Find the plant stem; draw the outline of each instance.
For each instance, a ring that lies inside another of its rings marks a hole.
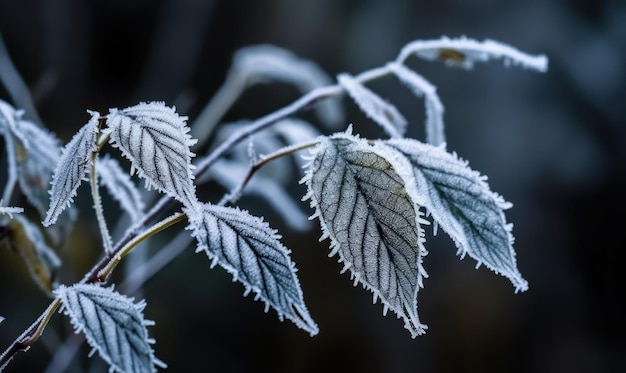
[[[101,282],[105,282],[119,262],[139,244],[149,237],[181,221],[186,218],[185,213],[177,212],[153,226],[142,234],[129,241],[129,242],[112,256],[106,266],[99,271],[98,272],[98,280]]]
[[[111,238],[105,219],[98,187],[98,179],[96,169],[97,157],[98,153],[94,152],[92,155],[90,175],[89,175],[94,209],[100,231],[105,252],[109,255],[113,254],[113,250]]]
[[[27,351],[30,347],[33,344],[38,340],[55,311],[57,310],[61,303],[60,298],[55,298],[51,303],[35,322],[16,339],[0,356],[0,371],[2,371],[16,354],[21,351]]]

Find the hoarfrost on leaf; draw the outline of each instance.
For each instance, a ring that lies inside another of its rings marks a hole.
[[[338,75],[337,79],[340,86],[344,88],[350,96],[364,113],[371,119],[377,123],[387,132],[390,137],[394,138],[403,137],[406,130],[407,121],[397,109],[397,108],[383,99],[349,74],[346,73]]]
[[[152,326],[153,322],[145,320],[142,312],[145,307],[145,302],[134,303],[133,300],[111,289],[92,284],[76,284],[69,287],[61,286],[54,293],[61,299],[63,310],[70,318],[76,332],[83,332],[90,346],[99,352],[100,356],[110,365],[110,370],[120,372],[156,372],[156,366],[165,367],[165,364],[156,358],[150,345],[154,342],[148,337],[147,326]]]
[[[425,223],[417,205],[420,201],[413,186],[410,164],[396,153],[383,146],[371,146],[366,141],[347,133],[321,139],[320,145],[314,150],[303,181],[309,186],[307,196],[316,211],[314,215],[319,218],[324,235],[331,238],[331,256],[338,253],[345,270],[349,269],[354,280],[361,283],[374,293],[374,299],[379,297],[385,309],[389,308],[405,321],[405,326],[413,337],[425,333],[426,326],[420,323],[417,312],[417,293],[422,284],[422,278],[427,276],[422,266],[422,260],[427,251],[423,248],[424,232],[420,224]]]
[[[445,143],[444,122],[443,118],[444,108],[442,103],[436,92],[436,87],[420,75],[400,63],[392,62],[387,65],[391,72],[403,83],[409,87],[416,96],[424,96],[425,101],[426,123],[426,137],[429,144],[437,145]]]
[[[189,229],[198,242],[197,251],[205,252],[214,265],[218,264],[232,274],[234,279],[244,284],[247,293],[253,291],[256,295],[256,299],[261,299],[266,305],[266,310],[270,306],[276,310],[281,321],[285,316],[302,329],[313,335],[318,334],[318,327],[312,319],[305,305],[295,266],[289,256],[289,251],[279,240],[280,236],[261,219],[239,209],[208,204],[195,205],[195,211],[190,208],[183,208],[189,219]]]
[[[522,52],[515,48],[500,42],[489,40],[479,41],[465,37],[455,38],[442,37],[436,40],[419,40],[409,43],[403,48],[396,61],[401,63],[413,54],[428,60],[443,60],[447,65],[456,66],[468,69],[472,68],[475,62],[486,62],[491,59],[497,59],[502,58],[507,66],[512,64],[535,70],[541,72],[547,71],[548,61],[546,55],[532,55]]]
[[[15,143],[17,155],[18,173],[20,188],[27,198],[29,203],[36,208],[43,218],[46,214],[49,204],[49,189],[53,172],[61,155],[61,148],[60,141],[50,132],[41,128],[29,121],[22,120],[18,118],[14,123],[12,131],[18,141]]]
[[[121,208],[129,214],[132,221],[136,221],[140,219],[145,207],[143,200],[139,191],[131,179],[127,172],[124,171],[117,160],[108,156],[98,159],[97,166],[97,172],[103,185],[106,187],[112,197],[119,202]]]
[[[502,197],[492,192],[486,182],[486,178],[470,168],[466,162],[459,159],[456,155],[446,152],[442,146],[436,147],[410,139],[392,139],[381,142],[392,147],[406,156],[412,164],[418,192],[422,196],[426,197],[424,206],[439,226],[450,235],[462,255],[468,254],[481,264],[510,279],[517,291],[525,291],[529,287],[517,268],[510,224],[506,223],[503,211],[512,205],[504,201]]]
[[[8,235],[9,242],[13,250],[18,253],[26,265],[32,278],[39,287],[44,291],[48,293],[52,290],[56,270],[60,267],[61,261],[53,249],[49,247],[40,229],[40,226],[35,224],[22,215],[18,215],[8,222]]]
[[[114,146],[119,148],[124,156],[131,161],[132,169],[138,170],[138,175],[146,180],[147,185],[167,194],[188,206],[196,204],[195,188],[193,181],[191,158],[195,155],[190,151],[190,147],[196,142],[188,135],[189,129],[186,123],[186,117],[180,117],[173,108],[168,107],[162,102],[143,103],[120,110],[111,108],[106,120],[108,128],[102,132],[110,136],[110,140]]]
[[[48,226],[55,223],[58,217],[67,207],[71,206],[73,199],[77,192],[77,190],[85,176],[89,171],[92,161],[92,154],[97,151],[97,147],[96,143],[98,131],[99,112],[90,112],[91,118],[73,137],[67,145],[62,149],[62,153],[52,176],[49,207],[43,225]]]

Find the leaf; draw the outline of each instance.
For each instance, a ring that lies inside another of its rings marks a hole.
[[[416,96],[424,96],[425,100],[426,122],[426,133],[427,143],[434,145],[445,143],[444,124],[443,116],[444,108],[442,103],[436,92],[436,87],[434,86],[420,75],[416,73],[412,70],[399,63],[393,62],[387,65],[393,74],[403,83],[409,87]]]
[[[502,197],[492,192],[486,182],[486,178],[470,168],[467,163],[461,160],[455,155],[446,152],[443,147],[435,147],[409,139],[394,139],[383,142],[404,154],[411,161],[419,195],[427,197],[423,205],[432,215],[434,220],[449,234],[457,246],[461,255],[468,254],[478,261],[478,265],[483,264],[494,271],[510,279],[517,291],[526,291],[528,286],[517,268],[511,232],[512,226],[506,223],[503,210],[512,207],[510,203],[505,202]]]
[[[50,132],[37,126],[31,122],[23,120],[16,120],[12,130],[17,140],[16,146],[18,167],[18,172],[20,188],[27,198],[30,204],[35,207],[43,218],[46,214],[49,203],[49,195],[48,191],[51,183],[53,171],[61,154],[61,150],[60,141]]]
[[[410,165],[394,153],[382,146],[372,146],[348,132],[321,139],[320,145],[314,150],[302,182],[306,182],[309,190],[304,199],[309,199],[316,212],[313,216],[319,218],[323,232],[323,238],[331,237],[331,256],[339,253],[339,261],[344,263],[343,271],[349,269],[355,284],[359,282],[374,293],[374,302],[379,296],[384,306],[384,314],[388,308],[404,319],[405,325],[413,337],[424,333],[427,327],[420,323],[417,312],[417,293],[422,284],[422,277],[428,277],[421,264],[427,250],[423,247],[424,233],[420,225],[425,222],[417,206],[420,201],[413,187]]]
[[[190,150],[190,146],[196,143],[188,134],[189,128],[186,123],[186,117],[180,117],[173,108],[165,106],[163,102],[153,102],[139,104],[122,110],[111,109],[106,121],[108,127],[103,133],[110,136],[110,142],[121,150],[123,156],[131,161],[131,175],[136,168],[140,177],[144,178],[148,187],[152,187],[171,196],[189,207],[196,202],[195,189],[193,181],[191,158],[194,154]]]
[[[98,131],[99,112],[90,112],[91,118],[73,137],[67,145],[62,150],[62,154],[53,173],[50,194],[50,203],[43,225],[48,226],[55,223],[59,215],[68,207],[73,203],[73,199],[77,192],[77,190],[92,164],[92,154],[97,151],[97,147],[96,143]]]
[[[366,87],[359,81],[350,75],[345,74],[339,74],[337,78],[339,85],[341,85],[364,113],[371,119],[378,123],[391,137],[402,137],[406,131],[407,121],[397,109],[391,104],[387,102]]]
[[[443,37],[437,40],[420,40],[409,43],[402,50],[396,61],[401,62],[407,59],[411,54],[429,60],[434,60],[438,59],[443,61],[450,66],[455,66],[470,69],[473,67],[474,62],[486,62],[491,59],[503,58],[506,66],[513,64],[532,69],[541,72],[547,71],[548,61],[546,55],[532,55],[522,52],[515,48],[506,44],[491,40],[485,40],[481,42],[466,37],[454,38]]]
[[[55,252],[47,244],[38,226],[33,223],[21,215],[18,215],[9,221],[6,234],[11,248],[18,253],[26,265],[35,283],[43,290],[48,293],[52,291],[55,274],[56,270],[60,267],[61,261]]]
[[[0,317],[0,324],[3,322],[5,318],[1,316]]]
[[[299,327],[313,335],[318,334],[318,327],[312,319],[305,305],[296,272],[295,266],[289,257],[289,250],[285,248],[279,240],[280,236],[261,219],[239,209],[208,204],[202,204],[195,207],[199,210],[183,209],[189,219],[189,229],[198,242],[197,252],[204,251],[212,261],[212,266],[218,264],[232,274],[234,279],[244,284],[246,294],[253,290],[256,295],[255,299],[260,299],[266,304],[266,312],[270,305],[277,311],[280,319],[287,317]]]
[[[112,197],[119,202],[122,209],[128,213],[133,221],[138,221],[144,210],[145,206],[144,202],[138,189],[129,176],[122,168],[117,160],[108,156],[98,159],[98,163],[96,169],[103,184],[108,190]]]
[[[163,363],[156,358],[150,344],[155,342],[148,337],[147,326],[155,325],[153,322],[145,320],[142,312],[145,307],[145,302],[134,303],[133,300],[109,288],[91,284],[76,284],[70,287],[62,286],[55,290],[55,294],[61,299],[64,311],[70,318],[76,332],[83,332],[90,346],[99,352],[100,356],[110,365],[110,370],[120,372],[156,372],[155,366],[166,367]]]
[[[300,58],[289,51],[273,45],[262,44],[242,48],[235,53],[231,70],[228,75],[240,76],[245,79],[248,86],[258,83],[274,80],[295,85],[302,93],[306,93],[316,88],[332,85],[332,79],[314,62]],[[343,122],[345,115],[338,99],[332,98],[318,102],[315,107],[316,112],[322,121],[330,127],[334,127]]]

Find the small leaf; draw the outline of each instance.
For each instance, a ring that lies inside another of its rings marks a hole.
[[[79,187],[86,174],[89,170],[92,162],[92,155],[97,149],[96,141],[98,130],[99,113],[95,112],[89,112],[92,116],[90,120],[75,134],[71,140],[62,150],[62,154],[52,176],[50,196],[50,204],[43,225],[48,226],[55,223],[58,217],[65,209],[71,205]]]
[[[502,197],[490,191],[485,178],[472,169],[455,155],[446,152],[442,146],[435,147],[409,139],[392,139],[384,143],[398,150],[411,161],[419,195],[427,197],[424,206],[432,215],[434,220],[449,234],[457,246],[461,255],[469,254],[481,264],[510,279],[517,291],[526,291],[528,286],[517,268],[511,232],[512,225],[506,223],[503,211],[512,205],[504,201]]]
[[[257,298],[266,303],[266,312],[270,305],[277,311],[280,319],[287,317],[299,327],[313,335],[318,334],[318,328],[306,308],[294,265],[289,258],[289,251],[282,245],[276,232],[260,218],[252,216],[248,212],[237,209],[207,204],[197,205],[198,210],[183,209],[189,218],[189,229],[198,242],[197,252],[204,251],[212,261],[212,266],[218,264],[232,274],[234,279],[243,283],[246,289],[246,294],[253,290]]]
[[[393,74],[403,83],[409,87],[416,96],[424,96],[425,100],[426,122],[426,136],[428,144],[437,145],[445,143],[444,124],[443,116],[444,108],[442,103],[436,92],[436,87],[434,86],[420,75],[400,63],[392,62],[387,65]]]
[[[339,84],[343,87],[363,112],[371,119],[379,124],[389,135],[394,138],[403,136],[406,130],[407,122],[400,112],[391,104],[386,101],[369,89],[351,75],[343,73],[338,75],[337,79]]]
[[[398,62],[403,62],[411,55],[415,54],[419,57],[429,60],[443,60],[447,65],[471,69],[475,62],[486,62],[491,59],[495,59],[502,58],[506,66],[514,64],[541,72],[547,71],[548,61],[546,55],[532,55],[522,52],[517,49],[506,44],[491,40],[485,40],[481,42],[466,37],[454,38],[443,37],[436,40],[418,40],[408,44],[403,48],[397,59]]]
[[[300,231],[305,231],[311,227],[311,223],[308,219],[308,215],[304,213],[299,205],[290,194],[286,188],[278,183],[267,174],[259,173],[252,178],[242,192],[246,195],[253,195],[264,199],[267,203],[271,205],[276,213],[281,216],[283,220],[290,228]],[[246,176],[250,166],[226,159],[222,159],[212,166],[206,175],[211,177],[218,183],[226,189],[231,190],[235,189],[238,185]]]
[[[122,168],[117,160],[106,155],[104,158],[98,159],[97,172],[103,184],[108,190],[112,197],[119,202],[122,209],[128,213],[133,221],[139,220],[144,210],[145,206],[140,193],[136,186],[132,181],[128,174]]]
[[[166,106],[163,102],[141,103],[121,110],[111,109],[107,117],[108,128],[102,132],[110,136],[110,140],[114,146],[119,148],[124,156],[131,161],[132,170],[137,169],[139,176],[145,179],[148,187],[154,187],[158,190],[167,194],[188,206],[196,203],[195,189],[193,181],[191,158],[194,154],[190,150],[190,146],[197,142],[188,136],[189,128],[185,122],[187,118],[179,116],[174,109]]]
[[[0,317],[0,324],[3,322],[5,318],[1,316]]]
[[[48,293],[52,291],[55,274],[56,270],[60,267],[61,262],[56,253],[47,244],[38,226],[33,223],[21,215],[18,215],[9,221],[6,234],[11,248],[18,253],[26,265],[35,283],[43,290]]]
[[[142,312],[145,307],[145,302],[134,303],[133,300],[111,289],[91,284],[77,284],[69,287],[61,286],[54,292],[61,300],[64,311],[70,318],[76,332],[83,332],[90,346],[99,352],[100,356],[110,365],[110,370],[120,372],[156,372],[155,366],[166,367],[163,363],[156,358],[150,344],[155,342],[149,338],[146,326],[154,325],[153,322],[145,320]]]
[[[419,199],[412,187],[414,183],[410,175],[410,164],[382,146],[373,146],[347,132],[346,134],[336,134],[329,138],[322,138],[320,144],[314,151],[303,181],[309,186],[307,195],[316,211],[314,215],[319,218],[325,237],[331,237],[331,256],[338,252],[340,261],[345,263],[344,271],[349,269],[355,283],[359,282],[374,293],[374,300],[380,297],[386,314],[387,307],[404,319],[405,325],[413,337],[425,333],[426,326],[420,323],[417,312],[417,293],[422,284],[422,278],[427,276],[421,264],[426,251],[423,246],[424,234],[420,224],[425,222],[417,206]]]

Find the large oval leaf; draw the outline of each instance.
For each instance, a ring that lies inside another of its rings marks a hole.
[[[426,326],[420,323],[417,313],[417,293],[426,274],[421,265],[422,259],[426,252],[423,246],[423,229],[419,226],[423,221],[416,203],[418,199],[412,188],[409,165],[383,147],[370,145],[365,141],[348,134],[337,134],[329,138],[323,138],[320,145],[315,149],[303,181],[308,185],[308,193],[304,198],[310,198],[312,207],[316,209],[315,216],[319,217],[325,235],[331,238],[331,256],[337,253],[345,265],[344,270],[349,269],[356,283],[360,282],[374,293],[374,300],[379,296],[386,310],[388,308],[404,319],[405,326],[414,337],[425,332]]]
[[[98,130],[99,113],[95,112],[90,112],[92,118],[75,134],[71,140],[62,150],[62,154],[53,173],[50,194],[50,204],[43,225],[48,226],[55,223],[58,217],[72,202],[77,190],[91,165],[91,159],[93,152],[97,151],[96,141]]]
[[[318,334],[318,327],[312,319],[304,303],[303,296],[297,276],[295,266],[289,257],[289,250],[282,245],[276,232],[261,219],[239,209],[208,204],[200,204],[193,209],[183,208],[189,219],[189,228],[198,243],[197,251],[204,251],[212,261],[212,266],[218,264],[232,274],[235,280],[242,282],[246,288],[246,293],[254,291],[265,304],[276,309],[281,320],[284,316],[291,320],[299,327],[313,335]]]
[[[512,244],[511,225],[506,223],[503,211],[512,205],[504,201],[502,197],[492,192],[486,182],[486,178],[470,168],[467,163],[456,156],[445,151],[444,146],[436,147],[409,139],[393,139],[383,142],[404,154],[411,161],[419,194],[427,198],[423,204],[436,221],[453,239],[462,255],[468,254],[482,264],[510,279],[517,291],[525,291],[529,286],[518,270]]]
[[[145,302],[135,303],[129,298],[111,289],[91,284],[77,284],[70,287],[61,286],[54,292],[60,298],[66,314],[70,316],[71,321],[77,333],[82,331],[91,347],[98,351],[100,355],[110,366],[111,371],[126,372],[156,372],[155,366],[166,367],[163,363],[155,357],[150,344],[154,342],[149,338],[146,326],[155,324],[144,319],[142,312],[145,307]]]
[[[110,135],[110,141],[121,150],[122,154],[131,161],[132,168],[138,170],[139,176],[145,179],[148,187],[154,187],[158,190],[167,194],[188,206],[192,205],[196,200],[192,170],[191,157],[195,155],[190,150],[190,146],[196,143],[188,134],[189,128],[186,123],[186,117],[179,116],[174,109],[166,106],[162,102],[140,103],[140,104],[120,110],[116,109],[111,109],[106,121],[108,128],[104,133]]]

